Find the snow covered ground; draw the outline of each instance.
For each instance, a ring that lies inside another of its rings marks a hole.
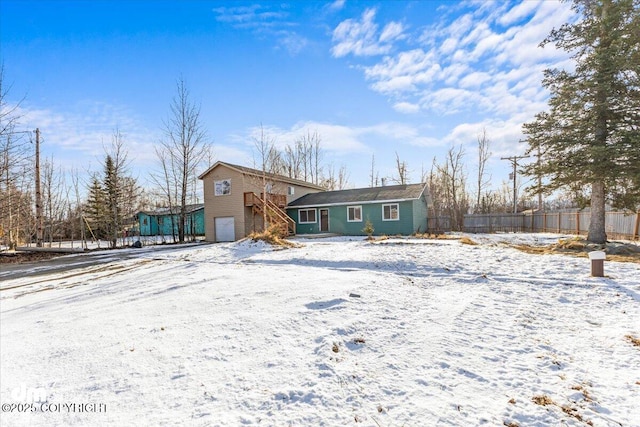
[[[252,242],[194,246],[159,252],[143,251],[134,259],[107,262],[99,268],[3,281],[0,293],[0,393],[2,426],[184,425],[203,426],[263,425],[268,426],[354,425],[375,426],[586,426],[640,426],[640,349],[626,337],[640,337],[640,264],[605,262],[605,278],[590,277],[589,260],[559,255],[530,255],[508,247],[503,242],[551,243],[558,235],[471,235],[481,245],[465,245],[456,240],[391,239],[372,243],[356,238],[298,240],[302,247],[283,250]]]

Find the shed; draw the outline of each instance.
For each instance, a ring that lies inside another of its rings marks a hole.
[[[179,221],[180,207],[174,207],[170,209],[166,207],[162,207],[154,210],[145,211],[141,211],[136,215],[138,222],[139,231],[141,236],[164,236],[177,235]],[[204,204],[191,204],[186,206],[186,219],[184,232],[185,236],[201,236],[205,234],[204,225]]]

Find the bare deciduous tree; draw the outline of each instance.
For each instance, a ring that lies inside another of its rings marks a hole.
[[[399,156],[396,151],[396,171],[398,175],[393,177],[393,181],[401,185],[404,185],[408,183],[408,166],[406,161],[401,161]]]
[[[484,127],[477,137],[478,147],[478,151],[477,184],[476,204],[475,211],[485,213],[485,209],[482,208],[482,198],[485,196],[484,191],[490,183],[491,177],[490,173],[487,178],[486,165],[491,154],[489,150],[490,142],[485,128]]]
[[[164,183],[166,193],[179,210],[177,230],[179,243],[185,241],[186,206],[189,200],[189,186],[198,169],[207,158],[210,143],[200,118],[200,106],[191,101],[190,93],[184,80],[180,78],[177,83],[177,93],[170,106],[170,115],[164,125],[165,137],[156,151],[162,167],[162,177],[159,181]],[[168,199],[170,207],[172,201]]]

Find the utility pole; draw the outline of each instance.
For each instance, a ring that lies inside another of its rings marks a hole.
[[[501,160],[507,160],[511,161],[513,168],[513,174],[512,172],[513,180],[513,214],[517,213],[517,172],[518,160],[529,157],[531,156],[512,156],[510,157],[502,157]]]
[[[35,194],[36,216],[36,247],[43,247],[43,229],[42,206],[41,184],[40,175],[40,132],[38,127],[35,131],[36,136],[35,145]]]

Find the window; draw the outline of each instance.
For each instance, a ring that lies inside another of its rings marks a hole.
[[[147,218],[144,218],[143,221],[143,225],[147,225],[148,223],[148,222]]]
[[[299,212],[299,222],[300,224],[311,223],[315,223],[317,222],[316,215],[316,210],[314,209],[300,209]]]
[[[382,205],[383,222],[384,221],[398,221],[399,219],[399,205],[397,204],[385,204],[387,205]]]
[[[362,207],[360,206],[350,206],[348,207],[347,208],[347,221],[350,222],[362,222]]]
[[[288,189],[287,194],[290,196],[294,195],[295,191],[295,188],[292,186],[288,186]]]
[[[231,192],[231,180],[229,179],[225,179],[223,180],[215,181],[214,184],[215,190],[214,188],[215,194],[214,192],[215,196],[229,195]]]

